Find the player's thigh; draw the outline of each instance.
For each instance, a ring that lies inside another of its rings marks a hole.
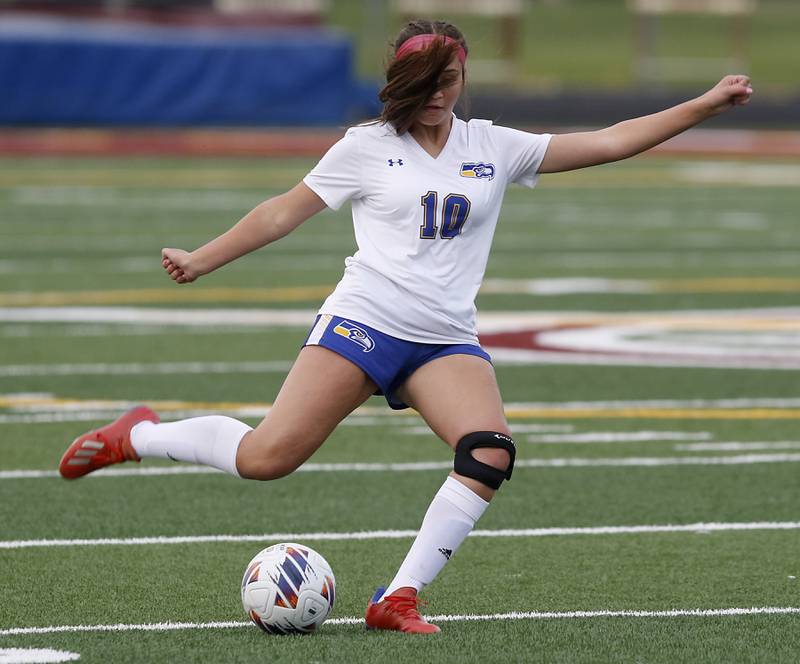
[[[313,454],[342,420],[376,391],[377,386],[359,367],[335,352],[319,346],[305,346],[300,352],[266,417],[243,441],[237,456],[237,464],[242,474],[253,475],[263,466],[268,466],[272,471],[283,470],[290,472]],[[270,475],[276,472],[263,472]]]
[[[509,434],[500,392],[492,365],[483,358],[471,355],[450,355],[433,360],[417,369],[398,390],[398,395],[419,412],[434,432],[454,449],[461,437],[476,431],[493,431]]]

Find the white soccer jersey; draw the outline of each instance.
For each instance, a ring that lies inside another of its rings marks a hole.
[[[465,122],[454,117],[448,141],[436,159],[427,153],[409,133],[398,136],[391,125],[374,124],[350,128],[342,139],[331,148],[303,181],[331,208],[337,209],[350,198],[358,252],[346,259],[343,278],[321,308],[320,312],[354,319],[400,339],[426,343],[477,343],[474,301],[482,281],[506,186],[510,181],[533,187],[551,135],[538,135],[498,126],[487,120]]]

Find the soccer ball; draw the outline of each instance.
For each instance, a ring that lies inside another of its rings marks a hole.
[[[256,555],[247,566],[241,585],[241,596],[244,609],[254,623],[269,634],[300,634],[313,632],[325,621],[331,612],[335,601],[335,581],[331,567],[321,555],[307,546],[294,543],[282,543],[265,548]]]

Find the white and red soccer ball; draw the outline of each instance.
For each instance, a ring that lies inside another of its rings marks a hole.
[[[269,634],[293,634],[313,632],[327,619],[331,612],[335,601],[335,580],[331,567],[321,555],[307,546],[294,543],[282,543],[265,548],[256,555],[247,566],[241,585],[241,595],[244,609],[254,623]]]

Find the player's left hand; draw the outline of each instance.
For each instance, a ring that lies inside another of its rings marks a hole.
[[[753,92],[750,78],[745,75],[728,75],[701,97],[707,106],[709,113],[715,115],[725,112],[734,106],[747,104]]]

